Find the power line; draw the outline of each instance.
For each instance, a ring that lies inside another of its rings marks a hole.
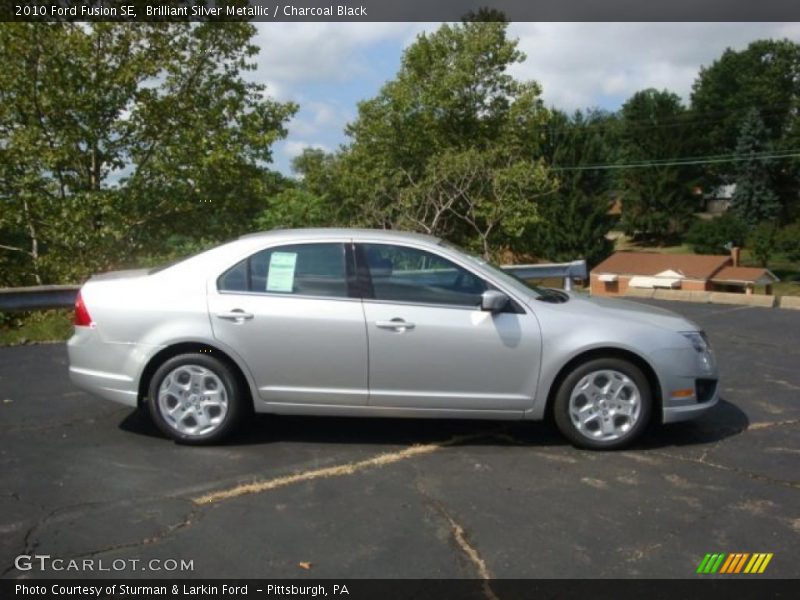
[[[723,110],[711,111],[705,111],[694,108],[683,108],[683,112],[665,117],[658,117],[656,123],[653,118],[635,119],[624,119],[621,114],[623,110],[611,111],[590,108],[583,111],[577,111],[584,114],[585,120],[580,123],[571,122],[575,113],[569,114],[554,107],[548,110],[561,112],[567,120],[566,124],[544,125],[535,129],[552,134],[577,129],[590,130],[596,130],[611,129],[623,127],[629,130],[643,130],[673,128],[695,125],[715,123],[721,123],[752,107],[752,105],[740,105]],[[792,112],[797,110],[795,102],[786,102],[758,106],[761,116],[787,114],[792,117]],[[718,117],[709,118],[714,115]]]
[[[683,166],[737,162],[748,160],[773,160],[800,157],[800,151],[789,151],[781,153],[767,153],[732,156],[709,157],[662,159],[623,164],[609,164],[557,167],[551,167],[550,171],[574,171],[597,170],[611,170],[631,168],[643,168],[673,166]]]
[[[786,149],[784,150],[772,150],[743,154],[734,152],[719,154],[709,154],[697,156],[693,156],[653,159],[648,159],[634,160],[622,164],[647,164],[670,163],[674,161],[717,161],[730,158],[740,158],[744,159],[751,158],[768,157],[774,155],[778,155],[791,154],[796,152],[800,152],[800,149]]]

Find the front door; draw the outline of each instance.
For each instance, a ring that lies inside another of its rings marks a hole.
[[[479,276],[440,255],[421,249],[393,244],[357,244],[357,255],[371,282],[364,305],[369,342],[370,405],[427,409],[496,410],[522,411],[531,407],[538,377],[540,356],[540,334],[538,324],[533,316],[510,308],[508,312],[492,313],[480,310],[480,296],[490,285]]]

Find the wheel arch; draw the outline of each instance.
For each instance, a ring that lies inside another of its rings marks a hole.
[[[138,384],[137,397],[137,402],[140,407],[147,397],[152,377],[160,366],[166,361],[175,356],[188,353],[203,353],[221,360],[231,368],[246,396],[247,406],[253,407],[253,397],[251,385],[242,367],[228,354],[216,346],[203,342],[185,341],[172,344],[162,349],[150,358],[141,373]]]
[[[585,351],[573,357],[559,370],[548,391],[544,417],[552,420],[555,397],[563,381],[569,373],[580,365],[591,360],[602,358],[616,358],[629,361],[640,369],[648,380],[653,397],[653,410],[650,419],[656,419],[659,424],[662,420],[662,391],[659,379],[652,365],[640,355],[629,350],[615,347],[600,347]]]

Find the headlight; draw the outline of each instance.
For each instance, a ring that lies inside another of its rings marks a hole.
[[[698,364],[703,371],[708,372],[713,371],[713,359],[708,341],[705,332],[701,331],[680,332],[691,344],[697,353]]]
[[[698,353],[706,353],[711,349],[704,331],[692,331],[690,332],[680,332],[692,345]]]

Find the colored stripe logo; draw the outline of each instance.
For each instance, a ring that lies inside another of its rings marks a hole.
[[[773,553],[709,553],[702,559],[695,573],[702,574],[760,574],[764,572],[767,566],[773,557]]]

